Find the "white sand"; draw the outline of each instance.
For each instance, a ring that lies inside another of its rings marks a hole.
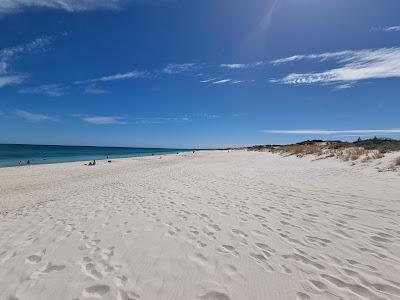
[[[334,159],[311,162],[312,158],[285,158],[268,153],[249,153],[236,151],[191,153],[162,157],[123,159],[90,167],[74,163],[0,169],[0,227],[0,299],[138,299],[227,300],[249,299],[400,299],[400,172],[378,172],[374,163],[352,166]]]

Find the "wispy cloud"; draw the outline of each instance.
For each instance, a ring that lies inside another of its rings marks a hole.
[[[216,85],[219,85],[229,83],[233,80],[231,79],[223,79],[221,80],[215,81],[210,84]]]
[[[317,54],[299,55],[295,55],[283,58],[277,59],[270,62],[274,65],[277,65],[286,63],[299,61],[304,60],[312,60],[325,61],[331,59],[340,59],[345,58],[352,55],[356,53],[358,51],[356,51],[344,50],[346,51],[332,52]]]
[[[45,121],[60,122],[60,120],[58,118],[42,114],[38,114],[29,112],[24,110],[16,110],[16,115],[21,118],[29,122],[38,122]]]
[[[5,86],[12,85],[16,85],[22,83],[25,77],[21,75],[11,75],[1,76],[0,74],[0,88],[4,87]]]
[[[302,135],[355,135],[362,134],[360,135],[371,134],[400,134],[400,128],[395,128],[393,129],[360,129],[338,130],[328,130],[318,129],[296,130],[262,130],[261,132],[265,133],[276,134]]]
[[[80,116],[81,120],[87,123],[97,125],[103,125],[122,124],[126,124],[125,119],[124,117],[116,116]]]
[[[181,117],[146,117],[148,118],[142,117],[134,117],[130,120],[133,120],[129,123],[134,124],[141,124],[145,125],[160,124],[171,122],[186,122],[192,120],[188,117],[185,116]]]
[[[153,124],[160,124],[168,122],[183,122],[190,121],[190,118],[185,116],[179,117],[144,117],[122,116],[102,116],[98,115],[94,116],[83,114],[75,114],[71,116],[78,118],[87,123],[97,125],[113,125],[138,124],[148,125]]]
[[[240,69],[253,68],[259,66],[260,66],[264,63],[260,61],[261,62],[257,62],[249,64],[234,63],[232,64],[220,64],[220,67],[230,69]]]
[[[44,51],[51,42],[53,38],[44,36],[36,39],[26,44],[13,47],[6,48],[0,49],[0,88],[9,85],[16,85],[22,83],[27,76],[19,74],[15,74],[9,71],[10,64],[12,60],[16,58],[20,55],[36,51]]]
[[[213,78],[211,78],[199,81],[202,83],[205,83],[212,82],[220,79],[217,77]]]
[[[51,84],[49,85],[44,85],[36,87],[31,88],[27,88],[19,90],[18,92],[24,94],[41,94],[49,96],[58,97],[65,95],[66,91],[64,86],[57,84]]]
[[[238,84],[244,82],[241,80],[236,80],[228,78],[224,79],[215,79],[202,81],[200,82],[206,83],[210,83],[212,85],[217,85],[234,84]]]
[[[105,94],[109,93],[109,91],[99,88],[94,85],[90,85],[86,87],[85,86],[84,92],[85,94],[92,95],[98,95]]]
[[[187,117],[156,117],[155,119],[163,121],[188,121],[191,120]]]
[[[346,84],[341,84],[336,86],[335,89],[336,90],[343,90],[352,88],[354,85],[351,83],[344,83]]]
[[[35,39],[32,41],[26,44],[13,47],[6,48],[0,49],[0,73],[6,73],[9,65],[10,60],[16,57],[16,56],[25,52],[42,51],[46,50],[46,47],[52,42],[52,38],[47,36],[43,36]]]
[[[197,65],[192,63],[187,63],[185,64],[169,64],[163,68],[161,72],[165,74],[176,74],[188,71],[192,69]]]
[[[143,77],[145,76],[145,72],[137,71],[129,71],[131,72],[113,74],[97,78],[86,80],[79,81],[75,81],[76,84],[92,83],[99,82],[115,81],[122,80],[134,79],[138,78]]]
[[[388,27],[384,28],[384,31],[389,32],[399,32],[400,30],[400,26],[390,26],[392,27]]]
[[[85,11],[97,9],[116,9],[120,7],[124,1],[122,0],[0,0],[0,14],[11,13],[16,13],[29,8],[43,8],[64,10],[70,12],[81,11]]]
[[[340,66],[322,72],[300,73],[292,73],[283,78],[270,80],[275,83],[299,85],[304,84],[337,84],[354,83],[358,81],[372,79],[396,77],[400,77],[400,48],[381,48],[379,49],[370,49],[354,51],[345,51],[328,53],[304,55],[297,55],[272,61],[273,65],[303,60],[316,60],[320,61],[331,60],[335,61]]]

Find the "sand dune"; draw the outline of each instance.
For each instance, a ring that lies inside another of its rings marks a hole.
[[[210,152],[159,157],[121,159],[109,164],[101,162],[94,168],[75,163],[0,169],[0,263],[0,299],[198,299],[202,300],[279,299],[400,299],[400,175],[395,172],[378,172],[375,165],[353,166],[334,159],[314,161],[310,158],[282,157],[275,154],[238,151],[228,152]]]

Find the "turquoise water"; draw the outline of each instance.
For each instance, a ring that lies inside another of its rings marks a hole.
[[[116,158],[131,157],[156,155],[157,154],[169,154],[186,151],[185,149],[171,149],[149,148],[134,148],[112,147],[69,146],[35,145],[7,144],[0,144],[0,167],[23,165],[29,160],[31,164],[41,164],[80,161],[99,160],[108,158]]]

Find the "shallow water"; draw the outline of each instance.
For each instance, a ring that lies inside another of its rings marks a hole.
[[[55,163],[66,162],[90,160],[96,159],[97,160],[110,158],[134,157],[139,156],[149,156],[155,154],[167,154],[185,151],[184,149],[172,149],[150,148],[135,148],[113,147],[70,146],[38,145],[6,144],[0,144],[0,167],[22,165],[26,164],[28,160],[33,164]]]

